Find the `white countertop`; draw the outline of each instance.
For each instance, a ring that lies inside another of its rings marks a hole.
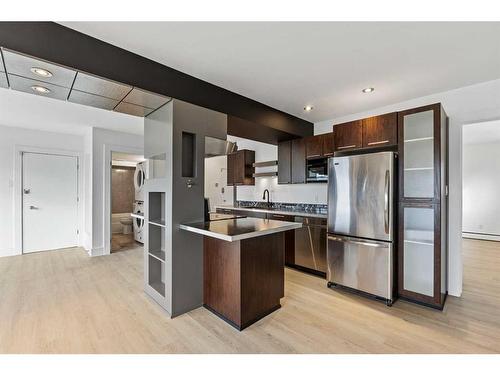
[[[301,223],[290,222],[273,220],[249,217],[241,218],[221,220],[206,222],[183,224],[180,225],[180,229],[231,242],[271,234],[297,229],[302,227]]]
[[[282,210],[261,208],[245,207],[239,207],[219,205],[214,207],[217,208],[222,209],[237,210],[255,212],[268,213],[273,214],[294,216],[322,218],[327,219],[328,215],[325,213],[310,212],[298,210]]]

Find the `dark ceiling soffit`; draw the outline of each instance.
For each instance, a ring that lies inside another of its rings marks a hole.
[[[277,130],[269,127],[261,126],[257,132],[256,130],[257,124],[234,116],[228,115],[227,126],[227,134],[239,137],[276,145],[279,142],[297,138],[299,136],[294,136],[288,133]]]
[[[277,131],[299,137],[313,135],[313,124],[309,122],[186,74],[128,51],[53,22],[0,22],[0,46],[52,62],[153,92],[185,101],[197,105],[248,120],[256,124],[260,124]]]

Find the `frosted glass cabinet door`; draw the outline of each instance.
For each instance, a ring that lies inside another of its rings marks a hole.
[[[409,198],[434,198],[434,110],[429,110],[403,116],[404,152],[404,189],[403,196]]]
[[[404,211],[403,256],[403,289],[428,296],[434,297],[434,208],[404,206]]]

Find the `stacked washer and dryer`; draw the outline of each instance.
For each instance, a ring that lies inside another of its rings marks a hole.
[[[137,163],[136,168],[134,175],[135,195],[135,199],[133,207],[133,212],[131,216],[133,217],[133,228],[135,242],[144,243],[144,185],[145,181],[149,176],[148,165],[148,161]]]

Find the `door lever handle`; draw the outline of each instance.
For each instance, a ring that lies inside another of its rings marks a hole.
[[[32,205],[28,207],[30,208],[28,209],[33,210],[38,210],[38,207]]]
[[[23,189],[24,194],[30,194],[30,189],[28,188],[24,188],[26,189]]]

